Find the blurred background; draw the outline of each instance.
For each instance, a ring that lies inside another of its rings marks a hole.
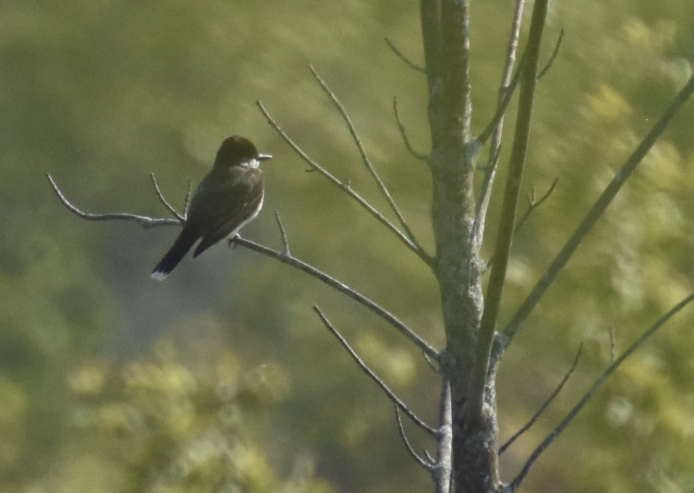
[[[242,248],[216,247],[193,261],[188,257],[164,283],[153,282],[148,275],[178,233],[173,226],[146,230],[130,222],[88,222],[73,216],[58,202],[44,174],[51,173],[70,200],[89,212],[123,211],[166,217],[149,181],[152,171],[170,202],[181,206],[189,179],[196,184],[208,170],[223,137],[242,133],[275,158],[265,165],[267,194],[263,213],[243,231],[246,238],[281,249],[273,212],[280,212],[294,254],[346,282],[396,314],[438,349],[444,344],[437,287],[424,265],[346,196],[304,165],[270,128],[254,104],[259,99],[307,153],[386,212],[388,208],[364,168],[344,124],[307,69],[312,63],[348,109],[369,153],[421,242],[433,253],[428,172],[403,147],[391,109],[395,95],[414,147],[428,151],[425,78],[398,59],[383,42],[386,36],[417,63],[423,60],[417,4],[390,0],[315,3],[306,0],[228,1],[3,0],[0,6],[0,205],[0,290],[0,492],[193,491],[391,492],[431,490],[430,479],[409,457],[398,436],[391,404],[352,362],[310,309],[317,303],[381,376],[423,417],[434,423],[439,382],[419,353],[379,318],[300,272]],[[690,102],[646,159],[519,334],[501,366],[499,381],[500,434],[502,441],[524,424],[560,380],[583,342],[583,355],[576,374],[543,419],[502,457],[507,481],[610,361],[610,329],[619,351],[691,289],[694,272],[694,103]],[[566,32],[557,60],[539,85],[525,189],[541,194],[558,178],[554,194],[527,222],[516,237],[501,321],[507,321],[610,178],[690,75],[694,51],[694,6],[689,0],[553,2],[546,34],[545,60],[562,28]],[[691,491],[694,485],[693,309],[676,317],[628,361],[535,467],[525,488],[536,492]],[[475,131],[482,130],[493,113],[513,6],[513,1],[474,2],[472,10],[472,65]],[[406,422],[411,441],[419,451],[434,445]],[[488,231],[494,239],[496,208],[492,207]],[[500,162],[503,176],[510,140]]]

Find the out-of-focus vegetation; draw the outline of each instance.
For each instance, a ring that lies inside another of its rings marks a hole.
[[[280,211],[294,252],[384,304],[439,348],[442,343],[436,285],[423,265],[345,197],[305,168],[265,123],[253,103],[259,98],[310,154],[385,210],[342,123],[306,68],[312,62],[347,106],[372,158],[422,242],[432,248],[429,220],[429,180],[424,165],[406,153],[390,111],[395,94],[415,147],[427,150],[425,81],[391,53],[381,39],[386,35],[415,61],[422,59],[417,6],[393,0],[347,2],[271,1],[150,2],[5,0],[0,8],[0,231],[0,493],[26,491],[327,491],[397,492],[429,488],[428,477],[412,463],[397,436],[392,408],[325,331],[309,307],[317,302],[379,373],[425,418],[435,419],[436,380],[421,357],[379,320],[299,273],[247,251],[219,246],[194,261],[187,259],[165,283],[152,283],[148,273],[176,235],[174,229],[143,230],[133,224],[87,223],[69,214],[55,199],[43,174],[50,171],[72,201],[91,212],[123,210],[153,215],[166,215],[151,189],[148,174],[154,171],[169,200],[181,204],[188,179],[197,182],[205,173],[223,136],[245,134],[276,158],[265,166],[268,192],[264,212],[243,232],[255,241],[281,246],[272,211]],[[526,185],[542,191],[558,178],[555,194],[528,221],[516,238],[505,304],[507,317],[530,288],[608,180],[691,72],[693,4],[684,0],[553,3],[547,41],[564,28],[567,32],[554,68],[540,81]],[[578,372],[554,406],[529,434],[503,456],[504,466],[513,469],[610,360],[609,327],[614,329],[618,350],[692,288],[694,231],[693,107],[691,102],[649,156],[519,335],[501,367],[499,390],[502,438],[509,435],[529,417],[562,376],[581,342],[586,343]],[[527,491],[690,491],[694,482],[693,313],[681,314],[624,367],[534,469]],[[475,128],[482,128],[493,111],[512,2],[473,3],[473,81]],[[430,445],[414,430],[410,430],[416,447]],[[488,234],[495,231],[493,210]]]

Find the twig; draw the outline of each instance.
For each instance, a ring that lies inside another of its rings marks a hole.
[[[396,404],[395,410],[399,434],[411,456],[425,469],[431,472],[434,468],[434,464],[433,464],[427,460],[425,460],[419,456],[410,443],[406,435],[401,418],[400,412],[400,408]]]
[[[409,66],[415,70],[419,71],[426,74],[426,68],[413,62],[402,53],[391,41],[387,36],[384,39],[389,48],[394,52],[397,57],[398,57]]]
[[[386,321],[404,335],[430,358],[438,361],[438,352],[420,337],[411,329],[394,315],[369,298],[343,283],[312,266],[292,256],[269,248],[244,238],[235,237],[229,241],[235,243],[257,252],[276,259],[300,270],[341,292],[367,308]]]
[[[553,52],[544,68],[540,70],[537,76],[538,80],[543,77],[553,64],[558,54],[564,35],[564,29],[560,29],[560,33],[554,48]]]
[[[160,201],[165,207],[168,210],[182,223],[185,222],[185,215],[179,214],[176,210],[166,199],[161,191],[154,174],[153,171],[150,175],[156,194]],[[184,206],[184,211],[187,211],[187,207]]]
[[[275,215],[276,221],[280,230],[282,240],[283,248],[283,255],[291,257],[291,254],[289,246],[287,234],[285,229],[283,225],[278,211],[275,211]]]
[[[479,252],[481,248],[486,222],[487,211],[490,203],[493,185],[496,176],[497,164],[501,151],[504,116],[520,75],[520,68],[514,76],[513,70],[518,50],[525,0],[517,0],[508,46],[497,106],[497,112],[481,137],[487,132],[490,132],[491,138],[489,153],[489,163],[485,172],[478,201],[476,205],[475,218],[473,224],[473,231],[468,249],[468,258],[473,259],[473,252]]]
[[[503,87],[500,92],[502,93],[496,112],[485,129],[477,138],[480,144],[484,144],[500,123],[503,118],[517,86],[523,74],[525,67],[525,54],[520,61],[519,66],[507,87]]]
[[[547,200],[554,190],[558,182],[558,178],[555,179],[549,188],[538,201],[537,199],[536,201],[534,187],[528,198],[528,208],[524,214],[518,222],[515,228],[514,234],[517,233],[533,211],[541,205],[546,200]]]
[[[281,261],[298,269],[316,278],[326,284],[343,293],[369,309],[377,315],[384,319],[404,335],[429,357],[434,360],[438,360],[438,352],[422,339],[411,329],[395,316],[370,299],[350,287],[326,274],[312,266],[295,258],[288,252],[279,252],[237,235],[230,243],[241,245],[249,249]],[[157,226],[181,226],[181,222],[175,219],[165,218],[155,218],[127,213],[94,214],[85,212],[73,205],[63,194],[51,176],[47,175],[53,189],[61,202],[73,213],[82,219],[93,220],[128,220],[136,222],[145,228],[149,228]],[[282,225],[278,222],[284,241],[286,241],[286,233]],[[288,251],[288,240],[283,247]]]
[[[128,213],[112,213],[96,214],[84,212],[71,203],[64,195],[55,182],[51,175],[46,175],[50,182],[51,186],[61,202],[73,213],[82,219],[98,221],[115,220],[128,220],[136,222],[146,229],[159,226],[164,226],[181,225],[181,220],[168,218],[155,218]]]
[[[389,399],[393,402],[416,424],[432,436],[436,436],[437,431],[425,423],[411,411],[407,405],[389,388],[385,382],[373,372],[359,356],[346,340],[332,324],[316,304],[312,307],[326,327],[339,341],[358,365],[383,391]]]
[[[272,117],[261,102],[257,101],[257,105],[266,119],[270,124],[295,152],[313,169],[318,172],[354,199],[373,216],[390,230],[411,250],[429,265],[433,265],[433,259],[421,248],[362,197],[352,189],[350,185],[340,180],[308,156],[286,133]]]
[[[576,368],[582,352],[583,344],[581,344],[575,358],[573,363],[558,385],[529,421],[521,428],[500,447],[498,453],[500,455],[504,453],[515,441],[518,438],[529,429],[530,429],[560,392],[574,372]]]
[[[390,192],[373,165],[367,154],[364,146],[348,113],[338,98],[311,64],[310,70],[314,77],[318,82],[322,89],[331,100],[347,125],[352,138],[358,149],[363,162],[369,172],[394,213],[397,217],[405,233],[418,250],[422,250],[409,226],[394,200]]]
[[[581,223],[552,262],[545,273],[518,309],[504,330],[506,337],[504,343],[506,348],[523,323],[537,305],[553,282],[604,212],[643,158],[649,151],[668,125],[670,121],[694,92],[694,76],[692,76],[649,132],[630,156],[617,172]]]
[[[475,360],[470,381],[468,408],[466,414],[475,424],[484,421],[483,408],[491,352],[506,276],[516,218],[518,201],[529,140],[539,54],[545,23],[549,0],[535,0],[529,34],[529,39],[523,71],[523,77],[519,99],[518,114],[514,138],[494,254],[494,263],[490,276],[475,355]]]
[[[192,183],[190,179],[189,178],[187,185],[187,191],[184,200],[184,210],[186,217],[188,212],[190,204],[192,189]]]
[[[436,493],[452,493],[451,482],[452,484],[452,472],[453,468],[452,461],[453,454],[452,445],[453,436],[452,417],[452,408],[450,382],[445,376],[442,380],[442,387],[439,410],[439,421],[436,465],[433,475],[436,486]]]
[[[410,153],[417,159],[426,161],[428,159],[428,155],[417,151],[413,148],[410,142],[405,129],[404,124],[399,113],[397,102],[397,98],[395,96],[393,99],[393,106],[396,119],[399,131],[406,147]]]
[[[610,341],[610,363],[614,363],[616,356],[616,339],[614,331],[614,329],[611,325],[609,329]]]
[[[522,483],[535,463],[544,451],[564,430],[591,399],[597,391],[615,370],[637,349],[651,336],[671,318],[680,311],[687,305],[694,300],[694,293],[692,293],[672,308],[649,328],[616,359],[607,368],[564,419],[541,443],[531,454],[519,473],[513,481],[504,488],[504,493],[513,493]]]

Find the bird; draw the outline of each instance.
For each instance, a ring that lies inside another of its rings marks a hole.
[[[264,180],[260,166],[261,162],[273,158],[268,154],[261,154],[250,140],[241,136],[230,136],[223,141],[217,153],[212,169],[203,179],[193,194],[181,232],[170,249],[156,266],[151,275],[153,279],[164,280],[199,240],[193,254],[193,259],[224,238],[234,238],[242,227],[254,219],[262,208],[264,197]]]

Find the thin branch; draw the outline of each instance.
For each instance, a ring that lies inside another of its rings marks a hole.
[[[452,459],[453,455],[452,448],[453,435],[452,418],[452,408],[450,382],[445,376],[442,380],[442,387],[439,411],[439,421],[436,466],[433,475],[436,486],[436,493],[451,493],[452,472],[453,468]]]
[[[476,139],[483,145],[499,125],[504,116],[507,109],[513,97],[516,88],[523,74],[525,63],[525,57],[524,55],[515,73],[508,86],[501,89],[502,94],[496,111],[490,122],[484,130]]]
[[[269,248],[244,238],[235,237],[229,241],[235,243],[262,254],[271,257],[300,270],[341,292],[367,308],[386,321],[404,335],[430,358],[438,361],[438,352],[420,337],[411,329],[394,315],[375,302],[343,283],[312,266],[292,256]]]
[[[187,185],[187,191],[184,200],[184,210],[186,217],[189,209],[192,190],[192,183],[190,179],[189,178]]]
[[[553,282],[598,220],[604,213],[616,195],[644,157],[654,145],[669,123],[694,92],[694,76],[692,76],[649,132],[615,175],[581,223],[555,258],[545,273],[519,308],[504,330],[505,337],[504,348],[509,344],[523,323],[537,305]]]
[[[314,277],[344,294],[366,307],[389,323],[403,334],[430,358],[438,361],[438,352],[422,339],[411,329],[395,316],[370,299],[350,287],[308,264],[292,256],[288,250],[288,243],[284,228],[276,215],[282,233],[285,252],[276,251],[247,239],[237,236],[229,241],[232,243],[241,245],[249,249],[273,258],[292,266]],[[158,226],[181,226],[181,222],[175,219],[165,218],[155,218],[127,213],[94,214],[85,212],[76,207],[66,198],[49,173],[47,176],[53,189],[61,202],[73,213],[82,219],[91,220],[129,220],[137,223],[146,228]]]
[[[397,98],[395,96],[393,99],[393,106],[396,119],[399,131],[406,147],[409,152],[417,159],[426,161],[428,159],[428,155],[417,151],[413,148],[410,142],[405,129],[404,124],[399,113],[397,102]]]
[[[287,234],[285,229],[283,225],[278,211],[275,211],[275,217],[280,231],[283,247],[283,255],[291,257],[291,254],[289,246]]]
[[[540,199],[536,200],[534,188],[528,198],[528,208],[524,214],[517,223],[514,233],[515,235],[520,229],[533,211],[543,204],[543,202],[547,200],[554,190],[558,182],[558,178],[555,179],[547,191],[543,195]]]
[[[389,48],[395,53],[395,55],[413,69],[421,72],[426,74],[426,68],[413,62],[400,51],[391,41],[387,36],[384,39]]]
[[[564,29],[560,29],[560,33],[554,48],[553,52],[544,68],[540,70],[537,76],[538,80],[544,76],[553,64],[557,56],[564,37]]]
[[[485,141],[484,134],[490,132],[491,140],[489,152],[489,162],[483,180],[479,197],[476,208],[472,237],[468,250],[468,258],[473,259],[473,252],[480,252],[485,229],[487,212],[490,203],[494,180],[496,176],[497,164],[501,151],[504,117],[507,108],[520,76],[520,69],[514,75],[513,68],[516,60],[519,44],[525,0],[517,0],[502,78],[498,97],[497,112],[485,131],[480,137]]]
[[[438,360],[433,360],[430,356],[425,353],[423,353],[425,359],[428,364],[433,372],[437,374],[442,375],[443,371]]]
[[[257,101],[257,105],[266,119],[270,124],[293,150],[313,169],[325,177],[355,200],[373,216],[390,230],[411,250],[429,265],[433,265],[433,259],[421,248],[379,212],[360,195],[352,189],[350,185],[340,180],[308,156],[287,134],[272,117],[261,102]]]
[[[179,214],[176,210],[166,199],[161,191],[156,179],[154,172],[150,173],[151,180],[155,190],[156,194],[160,201],[165,207],[168,210],[182,223],[185,222],[185,215]],[[187,211],[187,207],[184,206],[184,211]]]
[[[529,140],[539,55],[549,0],[536,0],[534,5],[519,100],[518,115],[509,168],[494,254],[494,262],[490,277],[480,329],[470,385],[470,400],[468,405],[467,414],[473,422],[480,423],[484,419],[483,408],[491,351],[506,277],[506,273],[516,219],[518,201]]]
[[[100,221],[113,220],[128,220],[136,222],[146,229],[159,226],[168,226],[175,225],[180,226],[182,222],[178,219],[164,218],[155,218],[128,213],[111,213],[97,214],[84,212],[71,203],[63,194],[50,174],[46,174],[47,177],[50,182],[51,186],[61,202],[74,214],[83,219],[88,220]]]
[[[562,379],[558,385],[529,421],[504,443],[499,449],[498,454],[501,455],[524,433],[533,426],[546,409],[561,391],[574,372],[576,368],[582,352],[583,344],[581,344],[572,365]]]
[[[610,342],[610,363],[614,363],[616,356],[616,339],[613,326],[609,328]]]
[[[363,162],[369,172],[394,213],[411,242],[416,246],[417,250],[422,250],[409,226],[394,200],[390,192],[373,165],[350,117],[346,110],[334,92],[329,87],[325,81],[318,73],[312,65],[310,65],[310,70],[314,77],[318,82],[322,89],[331,100],[347,125],[350,133],[358,149]]]
[[[607,368],[564,419],[541,443],[531,454],[519,473],[513,481],[503,489],[504,493],[513,493],[523,483],[534,464],[549,445],[554,442],[557,438],[591,399],[602,385],[619,366],[637,349],[651,336],[671,318],[694,300],[694,293],[692,293],[672,308],[649,328],[616,359]]]
[[[403,425],[400,413],[400,409],[396,404],[395,410],[399,434],[411,456],[426,470],[431,472],[434,468],[434,464],[420,457],[414,449],[410,443],[406,435]]]
[[[343,346],[361,369],[381,388],[388,398],[398,406],[413,422],[432,436],[436,436],[437,431],[425,423],[411,411],[407,405],[388,387],[386,383],[371,370],[346,340],[332,324],[316,304],[312,307],[324,324]]]

